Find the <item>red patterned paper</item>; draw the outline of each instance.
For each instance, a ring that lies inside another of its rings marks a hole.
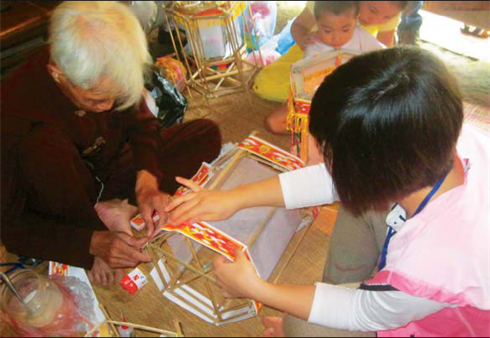
[[[66,264],[59,263],[51,261],[49,264],[49,275],[56,275],[66,277],[69,275],[69,266]]]
[[[166,231],[174,231],[178,232],[226,257],[232,262],[236,259],[235,252],[237,248],[243,251],[247,259],[251,262],[257,272],[257,270],[248,250],[248,249],[245,245],[213,227],[209,224],[204,222],[194,223],[195,224],[185,223],[178,226],[168,224],[162,229]],[[254,301],[254,306],[257,314],[259,313],[262,307],[261,303]]]
[[[288,170],[296,170],[304,167],[304,162],[299,158],[257,137],[253,136],[249,136],[246,140],[239,144],[239,148],[243,149],[271,162],[284,168]]]
[[[311,107],[311,101],[304,100],[300,99],[296,99],[294,102],[295,106],[295,111],[298,115],[299,114],[309,115]]]
[[[194,223],[195,224],[185,223],[178,225],[174,225],[168,224],[162,229],[166,231],[176,231],[209,248],[223,255],[233,262],[235,258],[235,251],[237,248],[243,250],[245,245],[235,240],[226,234],[218,230],[207,223],[204,222]]]
[[[203,163],[199,170],[198,171],[191,179],[193,182],[202,187],[203,186],[208,182],[211,177],[210,174],[210,170],[211,168],[209,164]],[[176,191],[177,192],[173,195],[177,197],[187,194],[190,190],[190,189],[184,186],[182,186]]]

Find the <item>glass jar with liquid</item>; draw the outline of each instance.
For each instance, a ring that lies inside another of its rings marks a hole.
[[[53,322],[63,303],[63,294],[55,283],[46,277],[38,274],[31,270],[20,270],[9,277],[12,283],[24,301],[24,306],[17,297],[4,284],[1,290],[1,308],[7,314],[16,322],[17,326],[28,329],[31,328],[35,330],[47,326]]]

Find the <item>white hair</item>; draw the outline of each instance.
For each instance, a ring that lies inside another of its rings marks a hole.
[[[118,109],[125,109],[137,103],[142,99],[145,74],[151,61],[151,57],[149,53],[146,38],[138,20],[128,7],[121,3],[114,1],[65,1],[55,9],[51,18],[50,31],[51,59],[61,70],[71,83],[86,90],[92,89],[99,82],[103,79],[108,79],[111,84],[110,94],[118,97]]]

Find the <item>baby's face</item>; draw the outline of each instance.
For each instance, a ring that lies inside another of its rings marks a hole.
[[[335,48],[339,48],[348,42],[352,39],[357,22],[357,18],[354,9],[347,11],[339,15],[326,11],[325,10],[317,20],[318,30],[319,36],[323,43]]]

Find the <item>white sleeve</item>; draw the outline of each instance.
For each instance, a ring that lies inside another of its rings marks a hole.
[[[285,203],[287,209],[294,209],[315,206],[319,205],[330,204],[338,200],[338,196],[334,186],[332,178],[326,168],[324,163],[313,166],[309,166],[305,168],[281,174],[279,176],[280,181]]]
[[[369,291],[319,283],[316,286],[315,297],[310,315],[309,322],[334,329],[341,330],[371,332],[384,331],[406,326],[410,322],[422,319],[452,305],[438,302],[423,298],[415,297],[400,291]]]

